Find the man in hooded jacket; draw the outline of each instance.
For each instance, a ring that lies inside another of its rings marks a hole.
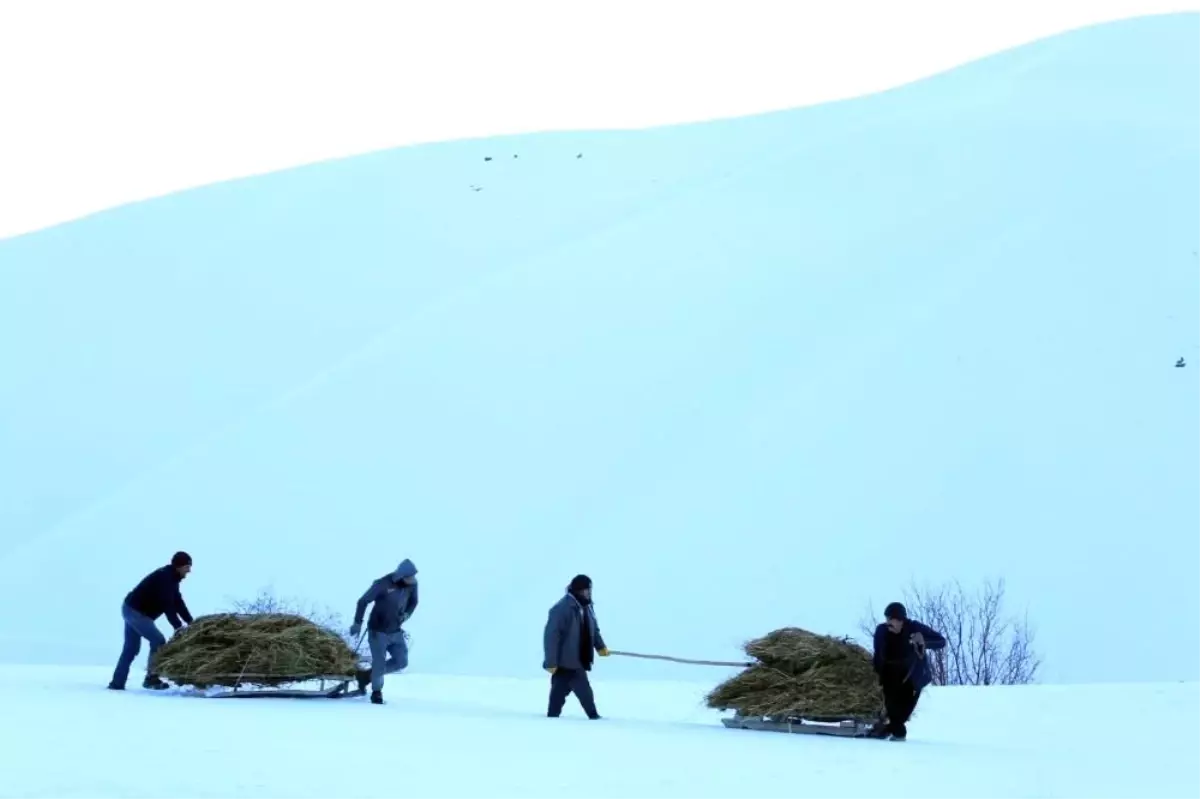
[[[591,580],[585,575],[578,575],[570,582],[565,596],[550,609],[544,632],[544,669],[551,674],[551,685],[547,717],[556,718],[560,716],[568,696],[574,692],[589,719],[600,719],[588,675],[594,661],[594,652],[606,657],[610,654],[601,635],[592,605]]]
[[[369,675],[372,690],[371,703],[383,704],[382,691],[384,675],[405,669],[409,663],[406,636],[401,626],[412,616],[418,604],[417,569],[411,560],[405,558],[395,571],[374,581],[357,603],[353,624],[350,630],[351,636],[356,637],[360,634],[367,605],[374,603],[367,625],[368,641],[372,659]],[[358,678],[360,687],[365,687],[367,674],[359,671]]]

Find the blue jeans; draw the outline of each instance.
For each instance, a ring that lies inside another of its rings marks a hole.
[[[140,650],[142,637],[150,642],[149,664],[157,651],[165,642],[165,638],[150,618],[124,604],[121,610],[121,614],[124,621],[124,645],[111,681],[112,686],[124,687],[127,681],[130,669]],[[154,676],[148,670],[147,681]]]
[[[369,645],[372,657],[371,666],[371,682],[373,691],[381,691],[384,683],[384,675],[392,673],[406,668],[408,664],[408,654],[407,643],[402,630],[395,633],[369,632]]]

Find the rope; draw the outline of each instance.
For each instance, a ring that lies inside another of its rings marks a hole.
[[[257,644],[250,652],[244,662],[240,673],[237,677],[237,683],[241,684],[245,671],[258,647]]]
[[[610,650],[610,655],[672,662],[684,664],[723,667],[745,668],[756,665],[752,662],[737,662],[702,660],[687,659],[669,656]]]

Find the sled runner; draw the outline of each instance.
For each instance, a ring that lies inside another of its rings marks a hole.
[[[367,688],[351,687],[356,681],[355,676],[335,675],[320,675],[290,683],[285,686],[268,686],[245,683],[213,693],[205,694],[206,698],[326,698],[331,699],[364,696]],[[306,688],[294,687],[314,683],[315,687]]]
[[[733,717],[721,719],[722,723],[727,728],[791,733],[824,735],[859,738],[869,736],[876,723],[875,720],[826,717],[780,717],[744,716],[736,713]]]
[[[219,688],[201,689],[200,695],[206,698],[321,698],[334,699],[365,696],[369,688],[369,683],[359,681],[359,674],[336,674],[296,675],[289,678],[281,675],[255,674],[239,674],[235,675],[211,675],[186,681],[196,685],[217,680],[222,683]],[[366,673],[370,671],[370,660],[359,662],[359,669]]]

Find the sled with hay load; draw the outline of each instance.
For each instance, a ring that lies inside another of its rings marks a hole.
[[[816,634],[799,628],[782,628],[746,644],[745,652],[756,659],[743,672],[720,684],[706,698],[707,705],[714,709],[735,711],[735,716],[721,720],[726,728],[850,737],[869,737],[886,715],[883,697],[869,651],[849,639]]]
[[[158,675],[177,684],[196,688],[209,698],[343,698],[365,695],[367,687],[363,674],[369,669],[369,659],[364,659],[337,633],[298,615],[279,613],[241,614],[227,613],[201,617],[179,632],[156,652],[153,667]]]
[[[693,664],[744,668],[742,672],[717,686],[706,698],[707,707],[723,711],[734,710],[735,715],[720,720],[726,728],[848,737],[870,737],[885,714],[883,697],[869,651],[848,639],[816,634],[799,628],[783,628],[747,643],[743,650],[755,660],[748,662],[703,661],[620,652],[614,654]]]

